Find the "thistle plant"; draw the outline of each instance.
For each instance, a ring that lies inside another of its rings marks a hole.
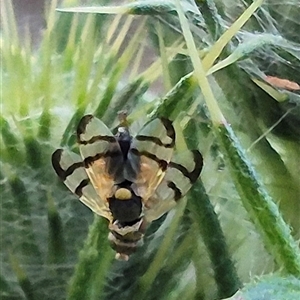
[[[45,13],[46,25],[41,42],[36,48],[32,47],[29,34],[23,39],[19,38],[11,0],[1,4],[1,145],[0,185],[1,189],[1,280],[0,291],[1,299],[177,299],[263,299],[299,299],[300,256],[299,243],[300,234],[299,125],[300,55],[299,20],[300,8],[297,0],[280,5],[273,0],[237,1],[136,1],[114,6],[94,1],[83,7],[78,1],[51,2]],[[94,214],[76,199],[56,177],[51,165],[51,154],[58,146],[78,151],[74,131],[83,114],[92,113],[113,129],[118,125],[117,113],[126,109],[133,132],[147,120],[161,116],[170,118],[179,133],[177,137],[178,148],[199,149],[204,158],[204,168],[200,179],[174,210],[151,224],[147,231],[143,246],[126,262],[116,261],[107,240],[107,221]]]

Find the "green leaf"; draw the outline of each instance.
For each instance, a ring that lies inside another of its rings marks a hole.
[[[0,217],[1,263],[0,298],[5,300],[24,299],[135,299],[194,299],[207,300],[231,296],[239,286],[257,275],[279,273],[278,277],[263,277],[243,289],[242,297],[268,295],[274,290],[283,299],[289,299],[289,288],[298,300],[298,280],[285,274],[299,274],[299,249],[297,243],[300,228],[298,208],[300,191],[298,163],[299,139],[299,92],[269,85],[268,76],[299,83],[299,0],[273,5],[272,1],[213,1],[179,1],[186,23],[181,27],[174,1],[134,1],[115,7],[105,7],[107,1],[84,1],[88,6],[76,10],[92,11],[93,15],[64,14],[54,11],[58,1],[52,0],[46,13],[46,25],[39,40],[33,47],[28,35],[19,36],[12,3],[8,0],[3,2],[1,13],[1,46],[2,62],[0,161],[1,212]],[[177,132],[178,149],[186,146],[200,150],[204,158],[204,166],[200,180],[187,197],[187,208],[183,211],[185,201],[175,210],[152,223],[146,232],[144,243],[127,262],[115,261],[107,239],[108,229],[105,219],[96,218],[92,224],[93,215],[56,177],[51,165],[51,152],[61,146],[77,151],[75,131],[79,120],[86,113],[96,113],[113,131],[117,123],[117,110],[127,110],[133,131],[151,117],[169,116],[177,127],[184,128],[184,134]],[[82,5],[81,0],[64,1],[64,5]],[[188,43],[184,43],[183,29],[190,31]]]
[[[297,278],[291,276],[287,277],[281,277],[272,275],[274,276],[266,276],[258,278],[252,283],[248,284],[240,291],[235,295],[227,300],[235,300],[239,299],[252,300],[262,300],[266,299],[279,300],[285,299],[286,300],[294,300],[300,298],[300,280]]]

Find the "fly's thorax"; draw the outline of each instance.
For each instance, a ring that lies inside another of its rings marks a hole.
[[[142,199],[134,193],[130,186],[130,183],[124,182],[117,186],[114,193],[112,197],[108,198],[109,208],[112,214],[113,218],[119,222],[122,226],[131,225],[135,223],[140,219],[142,211]]]
[[[130,255],[134,253],[143,243],[142,239],[144,235],[146,228],[146,223],[142,217],[134,224],[130,226],[123,226],[117,221],[109,225],[110,232],[108,236],[108,239],[110,243],[112,248],[117,252],[116,258],[120,260],[128,260]]]
[[[125,162],[127,159],[128,152],[132,141],[132,137],[129,132],[128,128],[124,127],[119,127],[118,130],[117,134],[115,136],[120,146],[122,154]]]

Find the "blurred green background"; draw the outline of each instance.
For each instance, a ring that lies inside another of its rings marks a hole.
[[[206,71],[212,73],[208,80],[219,107],[238,140],[223,139],[216,132],[221,128],[212,121],[206,100],[195,79],[188,74],[194,69],[173,1],[141,1],[122,6],[122,14],[78,14],[57,12],[54,8],[113,4],[107,1],[6,1],[1,2],[1,166],[0,173],[1,203],[1,264],[0,291],[1,299],[147,299],[223,299],[231,296],[245,284],[252,282],[243,297],[257,300],[269,286],[275,287],[275,299],[298,299],[300,269],[298,241],[300,237],[300,115],[299,111],[300,95],[300,8],[297,0],[282,4],[274,0],[267,0],[234,35],[218,55],[215,46],[231,25],[253,1],[181,1],[198,51]],[[114,254],[107,241],[107,222],[91,212],[57,179],[50,162],[52,151],[61,146],[76,150],[75,128],[80,118],[87,113],[93,113],[113,129],[118,125],[117,112],[123,109],[128,111],[133,133],[152,115],[164,115],[171,118],[183,131],[179,147],[186,143],[190,148],[199,148],[204,157],[205,165],[199,181],[177,209],[153,223],[148,229],[143,246],[126,262],[114,261]],[[234,156],[236,148],[253,170],[240,181],[239,157]],[[252,202],[249,192],[253,180],[258,180],[257,190],[263,190],[262,202]],[[254,277],[268,274],[265,280],[255,279],[263,285],[251,293]],[[273,220],[263,218],[269,209]],[[223,151],[226,143],[235,150]],[[289,284],[282,288],[281,281]],[[210,56],[214,66],[208,63]]]

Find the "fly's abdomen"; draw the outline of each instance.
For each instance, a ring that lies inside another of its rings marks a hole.
[[[128,260],[130,255],[136,251],[138,247],[140,247],[143,243],[142,239],[146,228],[146,224],[142,218],[132,225],[130,226],[123,226],[116,222],[110,225],[110,232],[108,236],[108,239],[110,243],[112,248],[117,252],[116,259],[123,260]]]

